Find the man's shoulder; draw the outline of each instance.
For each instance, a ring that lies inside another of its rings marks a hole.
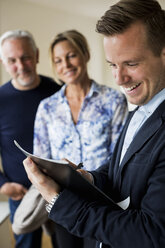
[[[53,78],[47,76],[41,75],[39,75],[41,80],[41,86],[44,87],[48,88],[48,86],[54,88],[56,91],[60,89],[61,88],[61,84],[60,86]]]
[[[40,77],[41,82],[45,84],[46,83],[54,84],[55,82],[55,84],[60,85],[58,84],[57,83],[53,78],[52,78],[48,76],[43,75],[39,75]]]
[[[5,93],[3,92],[8,92],[8,91],[11,87],[11,81],[9,81],[1,85],[0,86],[0,94]]]
[[[39,75],[42,82],[47,82],[45,81],[49,82],[53,82],[51,83],[55,82],[54,79],[48,76],[42,75],[41,74]]]

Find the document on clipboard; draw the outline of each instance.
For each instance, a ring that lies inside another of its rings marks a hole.
[[[37,165],[43,172],[55,180],[62,188],[66,188],[81,195],[86,199],[89,201],[99,201],[104,204],[104,203],[110,205],[114,208],[117,209],[121,209],[119,208],[125,209],[128,207],[129,203],[129,199],[127,198],[123,201],[120,203],[116,203],[109,197],[97,187],[91,183],[78,172],[76,171],[79,167],[76,168],[71,165],[67,161],[63,160],[58,160],[46,159],[32,154],[23,149],[18,143],[18,142],[14,140],[15,145],[17,146],[19,150],[23,152],[26,157],[30,157]]]

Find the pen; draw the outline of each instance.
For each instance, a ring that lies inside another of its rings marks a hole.
[[[78,164],[76,169],[81,169],[83,167],[83,163],[82,162]]]

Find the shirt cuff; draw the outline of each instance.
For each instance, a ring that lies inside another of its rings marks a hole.
[[[45,205],[46,209],[46,210],[49,214],[52,208],[59,196],[59,194],[56,194],[52,199],[50,203]]]

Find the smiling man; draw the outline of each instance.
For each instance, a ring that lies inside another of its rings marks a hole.
[[[11,222],[13,222],[14,213],[31,184],[27,177],[27,176],[22,165],[22,161],[24,157],[16,148],[13,142],[14,139],[18,140],[22,144],[30,151],[32,152],[33,144],[33,128],[35,115],[40,101],[56,92],[61,87],[52,80],[53,79],[37,74],[37,65],[39,58],[39,51],[32,36],[29,32],[22,30],[11,30],[3,34],[0,38],[0,59],[11,78],[11,80],[0,87],[0,149],[3,169],[0,173],[0,193],[8,196],[9,198],[11,217]],[[18,248],[29,248],[33,247],[37,248],[41,248],[41,227],[35,231],[30,233],[19,235],[15,235],[16,242],[15,247]]]
[[[29,43],[28,39],[24,38],[20,39],[8,39],[3,42],[2,47],[2,61],[5,67],[7,72],[11,75],[12,79],[12,83],[17,89],[24,90],[34,88],[38,85],[39,85],[39,77],[36,72],[36,65],[38,62],[38,49],[34,50],[29,44]]]
[[[123,87],[129,102],[139,106],[135,111],[131,113],[119,138],[109,163],[95,171],[89,172],[92,174],[95,185],[101,189],[107,194],[117,203],[130,195],[130,205],[126,210],[120,209],[98,201],[90,201],[75,193],[65,189],[59,195],[59,189],[57,184],[53,180],[41,173],[33,162],[29,159],[25,160],[24,165],[30,179],[49,203],[49,218],[62,225],[69,231],[75,235],[82,237],[89,237],[94,238],[100,242],[104,248],[152,248],[165,248],[165,12],[156,0],[121,0],[110,8],[97,23],[97,31],[104,35],[104,45],[106,58],[112,69],[113,75],[118,85]]]
[[[155,54],[147,45],[147,38],[146,29],[143,24],[140,22],[131,24],[129,28],[122,34],[116,34],[109,36],[104,36],[104,45],[106,57],[108,62],[112,68],[112,72],[116,82],[119,86],[123,87],[126,95],[129,102],[140,106],[148,103],[153,97],[155,95],[164,88],[165,83],[164,60],[165,51],[163,49],[161,56]]]

